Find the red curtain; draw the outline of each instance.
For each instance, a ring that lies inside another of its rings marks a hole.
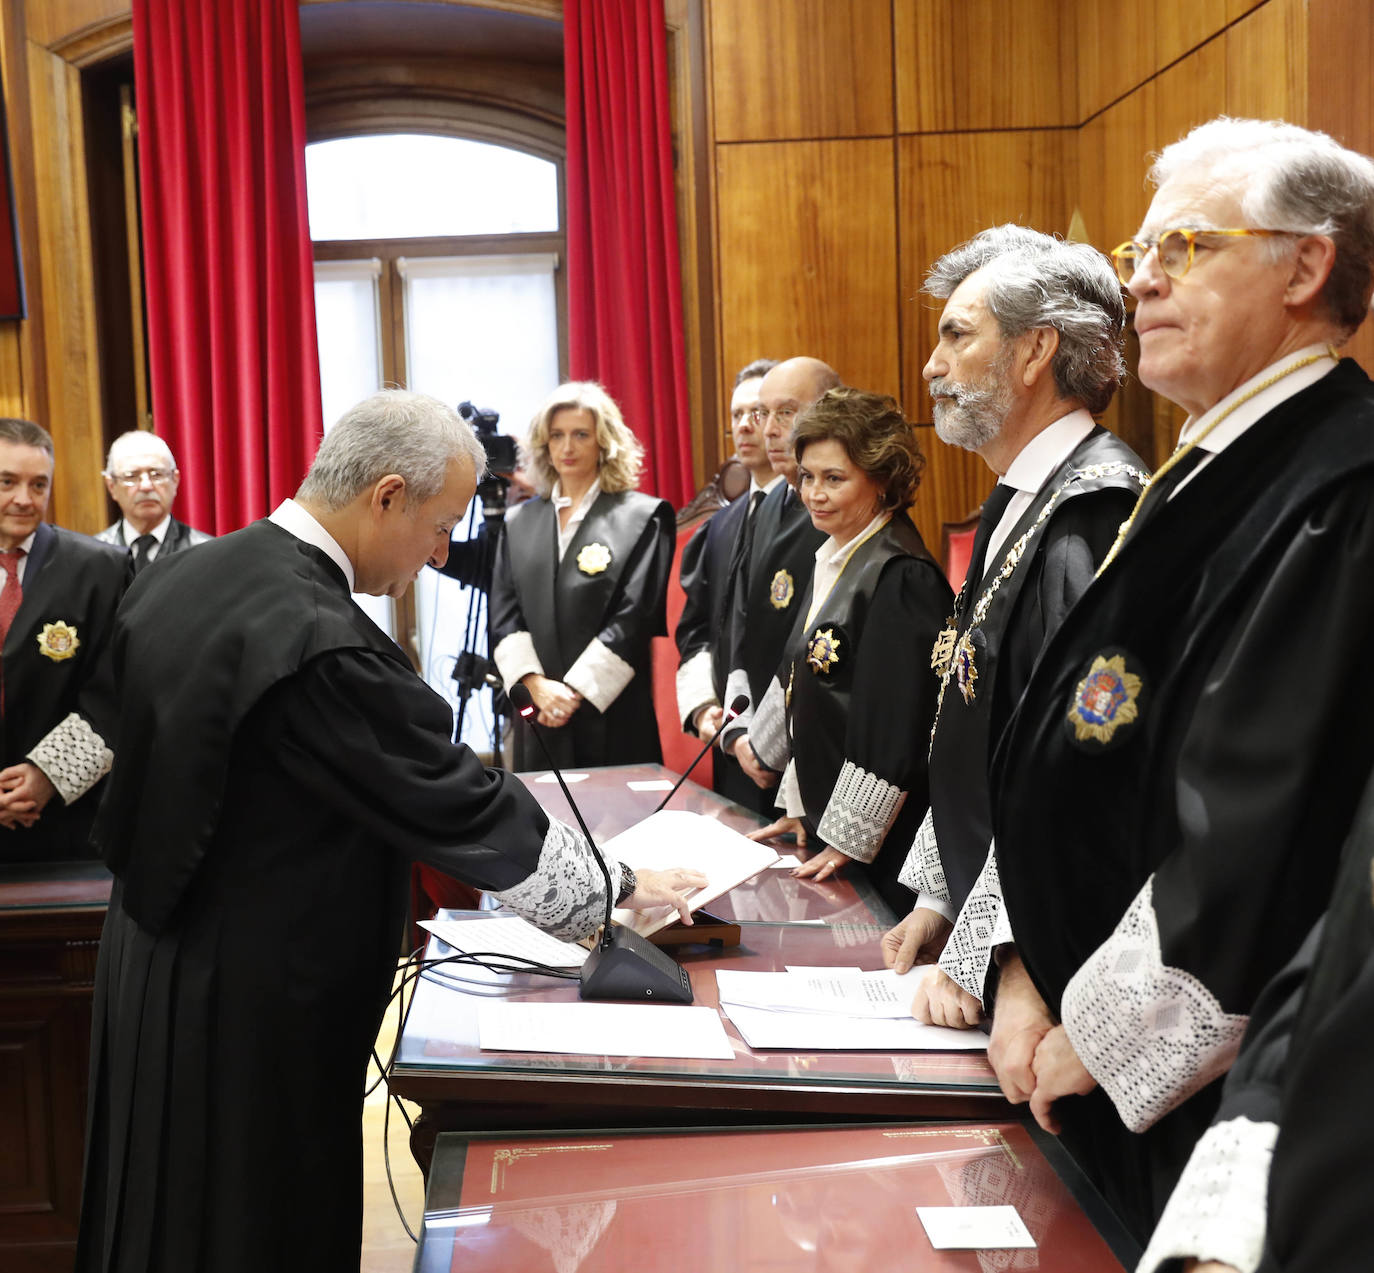
[[[598,379],[618,402],[627,422],[646,447],[646,469],[642,487],[681,507],[694,494],[686,381],[679,256],[668,106],[665,28],[661,0],[564,0],[567,153],[569,355],[573,379]]]
[[[177,514],[192,525],[216,534],[236,529],[265,514],[299,485],[322,432],[311,251],[304,170],[305,118],[297,0],[133,0],[133,23],[152,402],[156,430],[171,446],[183,474]]]

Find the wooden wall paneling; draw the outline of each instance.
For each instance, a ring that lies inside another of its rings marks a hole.
[[[26,417],[27,411],[21,349],[21,324],[17,321],[0,321],[0,416],[17,417]]]
[[[1225,39],[1215,39],[1199,48],[1155,78],[1155,120],[1151,149],[1159,149],[1180,138],[1193,127],[1225,112],[1227,105],[1227,45]]]
[[[716,151],[719,234],[719,288],[722,383],[732,383],[735,370],[754,358],[812,355],[831,363],[848,384],[897,396],[900,391],[898,341],[894,166],[892,139],[717,145]]]
[[[131,0],[27,0],[28,29],[30,38],[45,47],[51,47],[90,28],[99,26],[114,20],[131,18]],[[11,3],[23,0],[6,0]]]
[[[1299,121],[1307,115],[1307,20],[1304,0],[1271,0],[1231,26],[1226,33],[1226,112],[1232,116]]]
[[[40,300],[43,312],[47,399],[46,424],[58,440],[51,517],[61,525],[91,534],[105,524],[105,492],[99,476],[103,459],[93,273],[86,184],[80,74],[74,66],[30,42],[28,64],[34,147],[34,193],[38,216],[37,251],[44,264]]]
[[[1153,0],[1153,19],[1156,29],[1155,70],[1167,67],[1223,30],[1228,22],[1228,0]]]
[[[898,129],[902,133],[1077,125],[1078,119],[1076,60],[1076,28],[1073,9],[1058,0],[936,0],[894,0],[895,61]]]
[[[1252,10],[1265,4],[1268,0],[1227,0],[1226,9],[1228,22],[1234,22]]]
[[[891,135],[893,119],[891,0],[709,0],[712,89],[716,139],[745,141]]]
[[[909,417],[927,423],[932,420],[932,407],[920,373],[935,343],[940,305],[919,293],[926,269],[937,257],[986,227],[1010,221],[1048,232],[1066,233],[1071,213],[1069,192],[1076,184],[1076,132],[1068,130],[1027,131],[930,135],[898,138],[900,215],[902,252],[900,283],[904,389]]]
[[[941,550],[941,528],[944,523],[961,521],[979,507],[996,482],[996,476],[980,456],[972,452],[940,442],[932,426],[919,429],[920,444],[927,460],[913,513],[913,519],[928,549],[938,558]]]
[[[1330,133],[1338,141],[1364,154],[1374,156],[1374,89],[1369,70],[1374,61],[1374,7],[1365,0],[1307,0],[1307,108],[1299,122]],[[1367,371],[1374,372],[1374,324],[1368,317],[1354,338],[1342,350],[1358,360]]]
[[[1087,120],[1146,81],[1157,69],[1155,58],[1156,38],[1153,3],[1122,3],[1118,0],[1078,0],[1075,7],[1079,122]]]

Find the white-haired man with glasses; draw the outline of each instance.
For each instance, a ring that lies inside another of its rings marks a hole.
[[[1219,118],[1163,150],[1150,173],[1157,192],[1136,235],[1112,254],[1136,305],[1140,381],[1188,410],[1178,447],[1155,474],[1098,576],[1047,646],[994,760],[994,830],[1001,889],[1016,942],[997,957],[1018,972],[998,992],[999,1017],[1012,995],[1019,1005],[989,1049],[1005,1093],[1062,1136],[1137,1236],[1147,1237],[1197,1140],[1206,1130],[1259,990],[1294,952],[1327,902],[1342,842],[1374,759],[1374,681],[1366,674],[1374,627],[1374,387],[1359,367],[1334,352],[1364,321],[1374,280],[1374,164],[1321,134],[1280,123]],[[1217,1141],[1220,1175],[1266,1152],[1273,1128],[1239,1122]],[[1226,1243],[1168,1253],[1248,1262],[1248,1255]]]
[[[133,430],[118,436],[110,447],[103,475],[108,492],[123,516],[96,536],[98,540],[131,550],[135,575],[158,556],[167,556],[214,538],[173,517],[171,510],[179,488],[180,472],[167,442],[149,431]]]

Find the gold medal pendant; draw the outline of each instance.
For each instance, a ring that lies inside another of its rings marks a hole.
[[[938,675],[944,674],[953,655],[957,637],[957,632],[952,618],[948,626],[943,630],[932,646],[930,662],[930,668]]]
[[[953,654],[954,676],[959,690],[965,704],[972,704],[976,696],[975,684],[978,678],[978,671],[975,659],[975,649],[971,639],[971,628],[959,641]]]
[[[579,552],[576,559],[577,568],[584,574],[592,576],[605,572],[612,560],[612,554],[608,546],[598,542],[586,544]]]
[[[833,629],[818,629],[814,634],[808,646],[807,663],[817,675],[826,674],[839,662],[840,641],[836,636]]]
[[[795,594],[795,587],[793,578],[787,570],[781,569],[776,572],[769,586],[769,600],[774,609],[779,610],[786,609],[790,604]]]
[[[81,644],[76,628],[59,619],[53,623],[45,624],[37,637],[40,653],[56,663],[73,657]]]

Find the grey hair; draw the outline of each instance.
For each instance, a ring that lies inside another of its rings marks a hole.
[[[735,379],[733,388],[737,388],[742,384],[750,380],[762,378],[778,364],[778,360],[766,358],[759,358],[749,363],[739,371]]]
[[[0,417],[0,441],[46,450],[50,457],[54,457],[54,444],[50,433],[40,425],[26,419],[11,417]]]
[[[469,425],[449,405],[427,395],[400,389],[386,389],[353,406],[326,434],[298,494],[332,512],[344,507],[383,477],[394,473],[405,480],[409,509],[436,496],[444,487],[450,460],[465,458],[471,461],[478,480],[485,472],[485,452]]]
[[[136,444],[142,447],[149,447],[164,453],[175,469],[176,461],[167,442],[156,434],[148,430],[131,430],[120,435],[113,440],[107,453],[104,472],[107,476],[112,474],[116,451],[122,451]]]
[[[1283,122],[1222,116],[1199,126],[1156,155],[1148,177],[1157,188],[1185,171],[1201,170],[1233,185],[1240,196],[1241,214],[1250,227],[1328,236],[1336,246],[1335,260],[1320,297],[1329,316],[1344,338],[1355,332],[1365,318],[1374,284],[1374,161],[1342,146],[1327,134]],[[1273,239],[1264,242],[1272,260],[1293,249],[1291,240]]]
[[[988,283],[985,301],[1004,339],[1013,340],[1037,328],[1052,327],[1061,338],[1050,368],[1061,399],[1079,401],[1093,414],[1105,410],[1124,375],[1123,340],[1125,310],[1120,285],[1106,257],[1087,244],[1067,242],[1013,223],[985,230],[939,258],[929,270],[922,291],[945,300],[975,271],[986,270]]]

